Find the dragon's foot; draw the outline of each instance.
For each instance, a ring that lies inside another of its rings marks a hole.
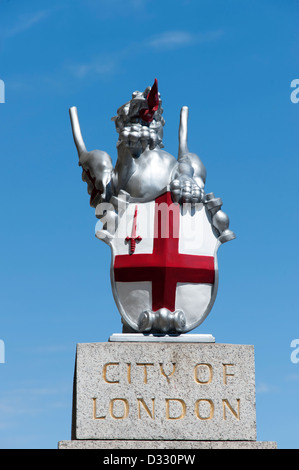
[[[145,333],[168,334],[179,334],[183,332],[186,324],[185,315],[181,310],[176,310],[175,312],[171,312],[166,308],[162,308],[155,312],[148,310],[144,311],[140,316],[138,324],[139,331]]]
[[[189,203],[193,204],[202,202],[204,196],[204,192],[191,177],[182,176],[173,180],[170,185],[170,190],[171,190],[174,202],[179,203]]]

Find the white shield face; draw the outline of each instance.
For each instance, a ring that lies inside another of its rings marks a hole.
[[[112,250],[111,279],[114,298],[124,322],[136,331],[147,331],[140,326],[145,317],[151,318],[152,331],[155,318],[160,317],[156,331],[169,332],[174,331],[187,332],[198,326],[210,312],[216,296],[218,280],[217,251],[219,245],[218,236],[210,221],[210,215],[204,204],[197,204],[193,207],[189,204],[179,205],[172,202],[171,193],[166,191],[153,202],[140,202],[129,197],[118,211],[117,224],[113,234],[109,231],[108,242]],[[179,316],[181,328],[170,327],[169,322],[174,321],[175,314]],[[99,239],[108,232],[98,232]]]

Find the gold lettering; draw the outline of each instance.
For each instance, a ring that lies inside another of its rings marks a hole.
[[[172,377],[175,371],[176,367],[176,363],[172,363],[172,371],[168,376],[165,372],[163,368],[163,363],[159,363],[160,369],[161,374],[166,378],[168,383],[169,383],[170,376],[171,377]]]
[[[105,382],[111,384],[119,383],[119,381],[118,380],[114,381],[108,380],[106,375],[107,373],[107,368],[111,366],[117,366],[120,364],[118,363],[114,363],[110,362],[112,363],[106,363],[103,367],[103,371],[102,375]]]
[[[147,380],[148,379],[147,374],[147,366],[154,366],[154,364],[152,363],[136,363],[136,366],[143,366],[144,368],[144,383],[146,384],[148,383]]]
[[[230,366],[231,367],[235,365],[233,364],[229,363],[227,364],[223,364],[223,382],[226,386],[227,384],[227,377],[232,377],[235,375],[232,373],[228,373],[226,369],[226,368]]]
[[[127,363],[127,379],[129,384],[131,384],[131,363]]]
[[[227,419],[226,414],[226,405],[230,411],[236,419],[240,420],[240,399],[237,399],[237,412],[233,409],[231,405],[227,399],[223,399],[222,401],[223,405],[223,419],[225,420]]]
[[[141,419],[140,405],[142,404],[142,405],[149,416],[154,420],[155,418],[154,408],[155,398],[152,398],[152,411],[151,413],[143,398],[137,398],[138,408],[138,419]]]
[[[210,399],[198,399],[195,404],[195,414],[198,419],[203,420],[209,420],[213,418],[214,416],[214,404],[212,400]],[[199,411],[199,406],[200,402],[205,402],[209,403],[210,411],[209,415],[204,417],[202,416],[201,415]]]
[[[119,398],[115,398],[110,400],[109,409],[110,416],[114,419],[118,420],[127,418],[129,413],[129,404],[127,399]],[[120,416],[116,416],[114,412],[114,403],[118,401],[121,402],[122,402],[124,406],[123,414]]]
[[[212,380],[213,376],[213,369],[211,365],[212,364],[204,363],[199,363],[201,364],[197,364],[194,369],[194,379],[196,383],[201,384],[210,384]],[[198,368],[201,367],[207,367],[209,375],[207,380],[200,380],[198,377]]]
[[[173,399],[175,398],[170,399],[167,398],[165,399],[166,403],[166,419],[169,420],[179,420],[184,418],[186,414],[186,403],[181,399]],[[180,403],[181,407],[181,414],[178,416],[170,416],[170,402],[176,402]]]
[[[96,420],[102,419],[106,419],[106,416],[102,416],[100,417],[96,416],[96,400],[97,400],[96,398],[92,398],[93,402],[93,419]]]

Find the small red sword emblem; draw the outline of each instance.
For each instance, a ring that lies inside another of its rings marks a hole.
[[[138,208],[136,204],[135,208],[134,217],[133,221],[131,237],[127,236],[125,240],[130,243],[130,254],[133,254],[135,251],[136,246],[136,242],[139,242],[143,239],[139,236],[136,236],[137,232],[137,216]]]

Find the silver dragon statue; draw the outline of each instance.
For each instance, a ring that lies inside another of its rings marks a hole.
[[[200,158],[188,150],[187,135],[188,107],[182,107],[180,115],[178,159],[165,150],[162,142],[164,124],[162,104],[156,79],[152,87],[147,87],[144,92],[134,91],[132,99],[119,108],[113,120],[118,134],[116,164],[114,168],[110,156],[103,150],[87,150],[82,137],[76,107],[69,108],[74,140],[79,156],[79,164],[82,168],[82,178],[87,184],[91,207],[96,208],[96,217],[112,223],[104,226],[96,235],[110,245],[112,254],[111,271],[112,291],[124,325],[124,331],[163,334],[180,334],[194,329],[205,319],[212,307],[217,293],[218,277],[217,250],[222,243],[234,239],[235,235],[229,228],[229,217],[221,210],[222,200],[211,193],[205,194],[206,170]],[[196,232],[188,240],[190,234],[186,227],[189,222],[197,222]],[[171,227],[166,236],[161,233],[161,226],[166,219]],[[162,219],[157,216],[163,203],[169,209]],[[147,226],[152,213],[152,229]]]

